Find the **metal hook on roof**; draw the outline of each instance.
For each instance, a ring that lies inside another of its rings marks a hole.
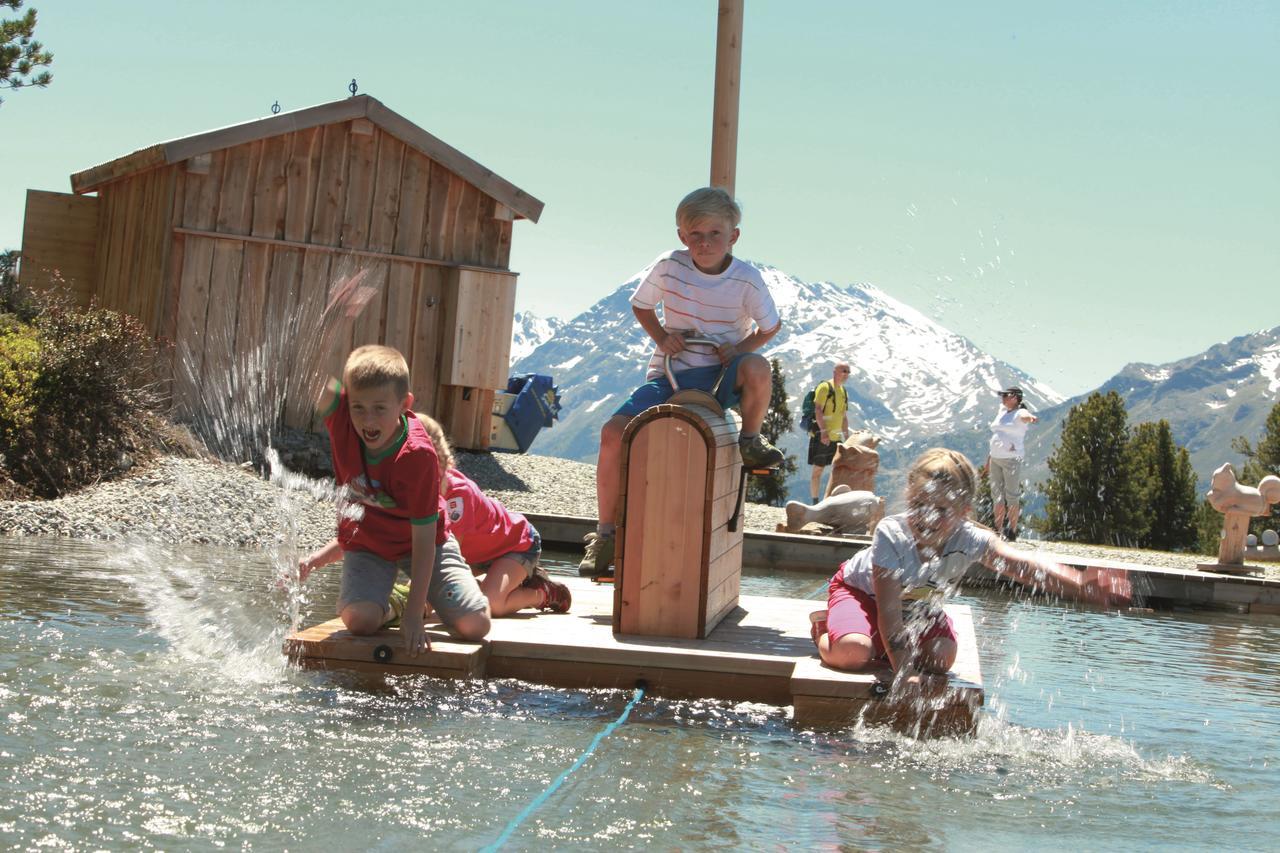
[[[272,114],[277,114],[281,111],[281,107],[277,99],[272,105],[270,109]]]
[[[356,95],[358,88],[356,79],[352,77],[352,79],[348,87],[347,87],[350,92],[352,97]]]

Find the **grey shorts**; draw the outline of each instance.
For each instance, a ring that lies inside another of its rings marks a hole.
[[[451,535],[443,544],[436,547],[435,562],[428,590],[427,601],[446,625],[452,625],[464,615],[486,612],[487,600],[461,554],[456,540]],[[409,576],[412,561],[407,557],[393,563],[369,552],[352,551],[344,553],[341,587],[337,608],[339,613],[350,604],[368,601],[386,609],[392,588],[400,571]]]
[[[1020,478],[1021,459],[1013,458],[997,458],[991,457],[988,474],[993,504],[1011,506],[1016,505],[1020,502],[1022,489]]]
[[[494,562],[500,559],[509,559],[514,560],[523,566],[527,578],[533,577],[539,562],[542,549],[540,533],[530,524],[532,539],[531,545],[527,550],[509,552],[497,558],[472,566],[473,571],[482,573],[487,572]]]

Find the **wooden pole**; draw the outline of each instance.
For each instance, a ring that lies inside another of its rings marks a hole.
[[[725,187],[732,196],[735,187],[742,35],[743,30],[744,0],[720,0],[718,18],[710,180],[710,185]]]

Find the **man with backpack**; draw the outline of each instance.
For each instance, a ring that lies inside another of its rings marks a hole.
[[[837,444],[849,435],[848,415],[848,397],[844,385],[851,372],[850,364],[843,362],[834,364],[832,378],[821,382],[804,397],[801,424],[809,433],[808,463],[812,466],[810,489],[812,504],[818,504],[821,495],[820,488],[823,471],[833,461]]]

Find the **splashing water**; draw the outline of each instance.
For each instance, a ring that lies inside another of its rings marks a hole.
[[[284,309],[272,302],[261,322],[259,343],[237,340],[237,323],[209,324],[210,336],[179,340],[176,364],[179,411],[191,420],[192,429],[218,457],[230,461],[255,460],[287,418],[304,420],[328,376],[337,374],[352,344],[352,327],[367,304],[382,296],[382,285],[366,266],[349,256],[334,260],[327,286],[317,286],[303,279],[296,307]]]

